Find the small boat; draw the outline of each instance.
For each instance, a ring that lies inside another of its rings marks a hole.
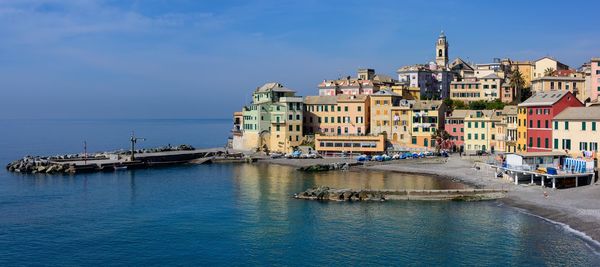
[[[126,170],[127,170],[127,167],[125,166],[116,166],[114,167],[115,171]]]

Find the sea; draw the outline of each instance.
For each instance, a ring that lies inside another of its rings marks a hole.
[[[301,173],[290,167],[261,163],[192,165],[72,175],[17,174],[0,169],[0,266],[329,266],[600,266],[600,251],[596,243],[566,227],[494,201],[478,202],[432,202],[410,201],[365,202],[320,202],[293,199],[293,194],[317,185],[345,188],[428,189],[461,188],[466,186],[444,178],[383,172],[345,171],[321,173]],[[84,152],[84,141],[88,151],[128,149],[130,133],[147,139],[138,143],[138,147],[190,144],[198,148],[224,147],[232,126],[230,120],[184,120],[180,119],[148,120],[7,120],[0,120],[0,161],[3,165],[27,155],[52,155]]]

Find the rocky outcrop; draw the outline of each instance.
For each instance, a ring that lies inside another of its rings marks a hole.
[[[320,200],[343,201],[385,201],[385,195],[371,190],[363,190],[341,189],[332,189],[328,187],[324,186],[314,187],[298,194],[295,194],[294,197],[298,199]]]
[[[308,189],[303,192],[294,195],[294,198],[310,200],[343,201],[374,201],[397,200],[441,200],[464,201],[475,201],[499,199],[505,197],[507,191],[502,189],[460,189],[438,190],[378,190],[364,189],[360,190],[346,189],[333,189],[326,186],[320,186]]]
[[[299,171],[312,172],[317,172],[335,170],[348,170],[351,166],[361,165],[361,163],[351,163],[344,162],[340,163],[320,164],[319,164],[298,168]]]

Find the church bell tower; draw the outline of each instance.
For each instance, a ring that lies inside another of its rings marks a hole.
[[[436,46],[436,64],[441,67],[446,67],[448,63],[448,43],[446,39],[446,37],[443,31],[442,31],[437,41]]]

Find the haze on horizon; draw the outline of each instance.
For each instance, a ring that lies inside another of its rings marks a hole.
[[[146,0],[142,1],[92,0],[9,0],[0,2],[0,118],[228,118],[250,100],[252,90],[266,82],[279,81],[302,95],[317,94],[316,86],[321,81],[355,74],[356,68],[373,67],[377,72],[394,76],[397,68],[404,65],[431,62],[434,57],[434,42],[442,29],[448,37],[451,60],[457,57],[480,63],[491,62],[494,57],[521,60],[532,60],[548,55],[576,68],[594,56],[600,56],[600,30],[595,21],[600,2],[594,1],[585,2],[505,1],[501,3],[482,1],[289,1],[240,1]]]

